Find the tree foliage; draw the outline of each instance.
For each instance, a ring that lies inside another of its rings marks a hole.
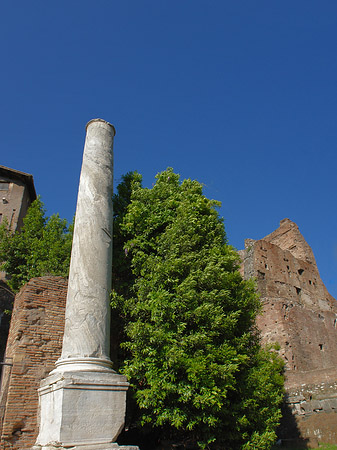
[[[121,177],[121,181],[117,187],[117,191],[113,196],[113,255],[112,278],[112,282],[115,292],[118,292],[121,298],[130,296],[130,292],[135,280],[131,267],[131,259],[126,257],[126,251],[124,247],[125,242],[131,237],[122,228],[122,224],[129,205],[131,201],[132,187],[134,183],[141,187],[142,176],[135,171],[127,173]],[[126,340],[125,331],[124,315],[120,309],[111,316],[111,335],[110,356],[116,367],[118,369],[125,359],[125,352],[119,344]]]
[[[128,193],[132,184],[131,202],[126,211],[120,214],[120,222],[115,225],[120,233],[120,241],[125,241],[123,257],[125,262],[124,280],[130,280],[122,286],[116,283],[111,304],[124,319],[126,336],[123,345],[127,356],[121,368],[132,384],[139,409],[139,423],[179,434],[198,443],[201,448],[238,449],[268,449],[275,438],[275,431],[280,415],[279,406],[283,395],[282,365],[275,353],[261,348],[255,325],[256,316],[260,310],[260,303],[252,282],[244,281],[237,270],[239,258],[235,250],[228,244],[223,223],[216,210],[220,203],[204,197],[200,183],[189,180],[179,181],[179,176],[169,169],[157,175],[157,180],[152,189],[141,188],[140,180],[128,178]],[[127,277],[127,264],[133,273]]]
[[[132,286],[134,279],[131,268],[131,262],[130,258],[126,258],[124,246],[125,242],[132,236],[125,233],[124,228],[122,231],[122,224],[129,205],[131,201],[132,187],[136,182],[138,186],[141,186],[142,177],[137,171],[132,171],[122,176],[121,181],[117,187],[117,191],[113,196],[113,285],[118,292],[127,294]]]
[[[5,221],[0,227],[0,261],[4,261],[1,267],[10,277],[8,284],[13,291],[18,291],[22,285],[34,277],[48,275],[59,275],[68,276],[72,239],[72,224],[69,228],[66,220],[60,218],[58,214],[54,214],[48,218],[45,215],[45,210],[42,202],[39,197],[30,206],[26,215],[23,220],[24,224],[20,232],[11,232]]]

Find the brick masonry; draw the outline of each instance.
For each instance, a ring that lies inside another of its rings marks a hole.
[[[12,361],[13,366],[4,366],[0,397],[0,409],[1,449],[10,449],[21,450],[30,449],[35,442],[38,430],[37,422],[38,400],[37,390],[41,381],[52,369],[61,352],[62,341],[64,326],[64,315],[67,287],[67,281],[61,277],[44,277],[33,279],[21,289],[15,300],[6,351],[6,361]]]
[[[310,446],[316,446],[317,442],[337,443],[337,302],[328,292],[320,277],[312,250],[299,231],[297,225],[288,219],[284,219],[277,230],[260,240],[246,239],[245,250],[240,251],[243,262],[241,270],[245,278],[256,278],[263,305],[263,314],[257,319],[264,343],[278,343],[280,347],[280,354],[285,361],[286,393],[285,419],[280,430],[280,437],[289,440],[303,439]]]

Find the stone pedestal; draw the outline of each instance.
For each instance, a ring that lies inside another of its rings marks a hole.
[[[32,448],[32,450],[139,450],[139,446],[126,446],[124,445],[120,446],[116,443],[108,444],[98,444],[78,445],[70,447],[64,447],[57,443],[54,444],[56,445],[50,445],[44,446],[42,447],[37,445]]]
[[[61,445],[65,448],[71,448],[75,446],[80,446],[84,448],[91,448],[93,444],[105,445],[115,443],[124,423],[125,409],[125,398],[128,385],[126,378],[118,374],[107,372],[69,371],[67,372],[57,372],[44,379],[39,390],[41,416],[45,418],[41,424],[37,442],[42,448],[48,444]]]

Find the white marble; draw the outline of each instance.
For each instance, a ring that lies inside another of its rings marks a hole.
[[[37,445],[32,448],[32,450],[139,450],[139,446],[133,446],[124,445],[120,446],[116,443],[111,444],[83,445],[72,447],[71,448],[67,447],[62,447],[57,443],[54,445],[49,445],[41,447],[42,446]]]
[[[51,375],[42,381],[39,391],[40,409],[43,420],[40,424],[39,433],[35,448],[58,445],[67,448],[71,448],[76,446],[115,445],[116,440],[124,424],[125,408],[125,398],[128,385],[125,377],[118,374],[97,372],[73,371],[68,371],[63,373],[59,372]]]
[[[96,119],[88,123],[79,188],[76,213],[66,309],[65,328],[63,343],[62,354],[56,370],[73,370],[74,359],[78,358],[78,364],[85,364],[84,359],[90,360],[93,365],[96,361],[98,366],[110,364],[109,351],[110,312],[109,299],[111,288],[112,258],[112,221],[113,159],[113,141],[115,133],[114,127],[101,119]],[[66,367],[68,358],[70,365]]]

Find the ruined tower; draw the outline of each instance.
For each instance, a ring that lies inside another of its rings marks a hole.
[[[301,234],[296,224],[288,219],[284,219],[277,230],[260,240],[246,239],[245,250],[240,251],[243,262],[241,269],[244,279],[255,277],[263,306],[263,314],[258,317],[258,325],[264,343],[277,343],[281,346],[279,352],[285,362],[285,381],[287,409],[291,411],[280,431],[281,437],[295,439],[301,436],[304,440],[337,443],[337,302],[328,292],[321,279],[312,250]]]

